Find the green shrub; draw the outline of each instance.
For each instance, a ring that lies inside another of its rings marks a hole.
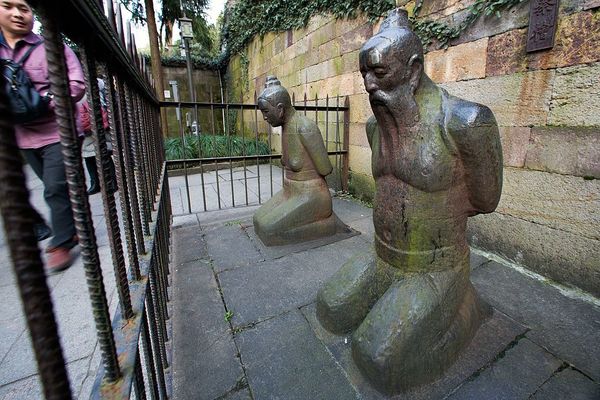
[[[270,154],[269,144],[265,141],[239,137],[240,136],[208,135],[188,135],[184,137],[184,145],[183,147],[181,137],[165,139],[165,150],[167,160],[173,160],[197,158],[222,157],[250,155],[265,155]]]

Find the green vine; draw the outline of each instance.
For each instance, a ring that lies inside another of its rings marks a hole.
[[[216,59],[194,59],[194,67],[225,70],[231,56],[239,54],[243,77],[247,75],[249,60],[243,49],[256,35],[261,37],[270,32],[278,32],[306,27],[312,16],[328,14],[338,19],[352,19],[364,14],[373,23],[397,6],[395,0],[298,0],[291,2],[283,2],[279,0],[239,0],[230,8],[226,9],[221,34],[221,43],[222,53]],[[440,48],[447,48],[450,41],[457,38],[482,15],[500,17],[503,12],[527,0],[477,0],[467,8],[467,15],[461,23],[454,25],[438,20],[419,18],[424,0],[416,0],[411,20],[415,33],[419,36],[426,47],[436,41]],[[165,65],[182,65],[186,61],[178,57],[162,60]],[[244,82],[244,88],[248,86],[250,82]]]
[[[440,47],[447,48],[450,40],[457,38],[482,15],[494,15],[499,18],[501,16],[501,12],[509,9],[527,0],[476,0],[475,3],[468,7],[468,14],[461,24],[453,26],[447,24],[441,21],[426,20],[419,20],[418,17],[422,7],[424,0],[417,0],[415,6],[413,13],[412,22],[414,31],[420,38],[425,47],[430,45],[434,39],[438,42]]]
[[[249,83],[248,74],[249,64],[250,62],[245,52],[242,51],[239,53],[240,57],[240,63],[242,82],[242,86],[246,92],[249,90]]]
[[[244,46],[254,37],[258,35],[262,37],[269,32],[278,32],[305,27],[312,16],[326,14],[332,15],[338,19],[350,19],[355,18],[360,14],[366,15],[370,21],[375,21],[395,7],[395,0],[297,0],[289,2],[283,2],[279,0],[238,0],[232,8],[226,11],[222,32],[222,40],[225,47],[225,53],[226,57],[240,53]]]

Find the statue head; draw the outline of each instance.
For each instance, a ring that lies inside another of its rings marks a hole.
[[[407,11],[399,9],[392,11],[384,21],[378,33],[368,40],[362,48],[359,55],[360,69],[371,104],[374,109],[380,105],[389,109],[398,107],[405,108],[408,102],[414,102],[414,95],[419,85],[423,70],[423,47],[420,40],[410,28]]]
[[[271,126],[276,127],[281,126],[285,123],[287,118],[290,114],[290,110],[292,109],[291,99],[287,89],[284,88],[276,76],[268,76],[265,84],[265,88],[258,98],[258,107],[262,113],[264,118]]]

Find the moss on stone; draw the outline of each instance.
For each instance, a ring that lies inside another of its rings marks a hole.
[[[368,203],[372,203],[374,199],[375,191],[375,183],[374,179],[370,176],[362,174],[356,173],[351,173],[349,181],[349,190],[351,194],[360,199]]]

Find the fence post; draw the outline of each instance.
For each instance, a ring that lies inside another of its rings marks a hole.
[[[343,192],[348,192],[349,170],[349,128],[350,114],[349,107],[350,105],[348,96],[346,96],[344,103],[345,110],[344,111],[344,121],[343,144],[345,152],[343,156],[342,186]]]

